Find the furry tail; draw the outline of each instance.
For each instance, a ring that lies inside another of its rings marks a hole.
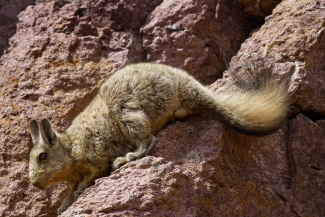
[[[288,91],[289,77],[287,76],[277,80],[272,78],[272,69],[266,67],[262,64],[255,62],[255,64],[244,66],[242,68],[243,73],[238,73],[230,67],[229,72],[237,89],[230,91],[226,91],[218,93],[213,97],[216,103],[216,110],[221,113],[221,117],[229,124],[242,130],[254,133],[265,133],[275,130],[280,127],[287,115],[289,108],[291,95]]]
[[[203,100],[195,100],[198,109],[204,107],[222,119],[225,123],[242,131],[260,134],[266,133],[278,129],[286,117],[289,109],[291,95],[288,91],[289,77],[287,76],[279,80],[272,79],[272,70],[258,64],[256,65],[245,66],[241,68],[244,73],[238,73],[231,69],[228,70],[235,86],[234,90],[227,90],[215,94],[210,91],[198,91]]]

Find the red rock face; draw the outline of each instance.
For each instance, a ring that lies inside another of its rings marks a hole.
[[[0,2],[0,57],[3,53],[5,49],[6,50],[9,46],[9,39],[16,31],[16,26],[18,22],[18,20],[17,15],[22,11],[29,5],[33,5],[35,4],[35,0],[4,0]]]
[[[269,135],[260,137],[250,136],[236,132],[208,114],[197,115],[168,125],[158,133],[157,143],[148,157],[127,164],[109,176],[97,180],[95,185],[87,189],[62,216],[75,216],[83,214],[87,216],[305,216],[320,216],[325,213],[324,192],[324,122],[325,112],[324,95],[324,70],[323,41],[325,13],[325,1],[303,0],[286,0],[277,6],[259,29],[248,15],[258,20],[271,12],[278,1],[248,1],[204,0],[200,1],[182,0],[139,0],[69,1],[58,0],[54,1],[38,1],[37,5],[29,7],[19,15],[18,31],[10,40],[12,44],[0,60],[0,171],[0,216],[56,216],[56,211],[68,191],[64,183],[42,191],[35,188],[30,184],[28,176],[28,157],[31,144],[28,123],[31,119],[49,118],[56,129],[65,130],[74,118],[84,109],[95,94],[101,82],[116,70],[129,63],[145,61],[165,63],[186,70],[204,84],[210,84],[221,77],[228,59],[236,53],[230,64],[236,68],[243,61],[262,57],[266,64],[273,64],[276,77],[285,74],[293,75],[289,90],[296,93],[291,115],[293,120],[285,122],[280,130]],[[224,77],[211,85],[211,89],[218,91],[227,86],[227,72]]]
[[[278,191],[278,195],[282,196],[287,205],[289,206],[299,215],[317,216],[324,213],[324,195],[325,191],[324,184],[325,176],[324,169],[325,165],[323,160],[325,156],[325,133],[324,128],[320,128],[319,125],[313,122],[309,119],[301,114],[300,114],[290,122],[289,127],[288,149],[292,180],[290,188],[286,189],[282,189]]]
[[[146,60],[162,63],[177,67],[181,67],[205,84],[209,84],[222,76],[222,72],[226,69],[226,60],[238,50],[240,45],[247,36],[250,30],[256,26],[250,20],[245,18],[241,5],[224,1],[210,1],[212,0],[196,1],[189,0],[181,1],[177,1],[172,0],[163,2],[153,10],[147,18],[146,23],[139,31],[143,36],[143,48],[146,53]],[[230,26],[234,28],[227,28]]]

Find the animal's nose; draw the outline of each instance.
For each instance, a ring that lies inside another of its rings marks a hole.
[[[34,187],[38,187],[37,184],[37,182],[31,182],[31,183]]]
[[[33,181],[31,181],[31,184],[35,187],[41,190],[44,190],[44,188],[41,184],[41,183]]]

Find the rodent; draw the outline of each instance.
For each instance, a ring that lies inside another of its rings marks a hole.
[[[63,133],[53,129],[48,119],[41,119],[40,124],[35,120],[31,120],[30,128],[33,145],[30,153],[29,170],[29,175],[31,183],[40,189],[44,189],[55,183],[67,181],[71,191],[58,210],[58,215],[68,208],[86,188],[93,184],[95,179],[109,175],[110,171],[113,171],[128,162],[146,156],[154,145],[156,139],[154,135],[169,121],[205,110],[216,115],[229,125],[241,130],[259,134],[277,129],[285,118],[289,107],[288,78],[277,81],[271,78],[271,73],[260,70],[254,70],[245,78],[238,73],[234,73],[230,70],[235,89],[214,93],[204,86],[183,70],[160,64],[146,63],[130,64],[117,71],[106,80],[100,87],[98,93],[86,108],[74,119],[69,127]]]

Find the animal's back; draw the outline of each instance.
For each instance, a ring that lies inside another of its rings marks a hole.
[[[233,73],[234,84],[240,88],[233,91],[225,91],[214,94],[192,77],[182,70],[161,64],[143,63],[138,64],[131,64],[118,71],[107,80],[101,87],[100,92],[112,113],[117,119],[124,112],[135,110],[141,110],[150,118],[152,134],[158,131],[165,123],[174,118],[184,117],[188,114],[195,112],[199,112],[203,110],[211,112],[221,118],[226,124],[247,132],[256,133],[266,133],[278,128],[286,116],[288,109],[290,94],[287,90],[287,77],[279,81],[272,80],[271,75],[271,70],[267,70],[256,68],[246,71],[250,74],[246,80],[238,74]]]
[[[152,134],[153,133],[160,129],[164,124],[170,120],[172,120],[179,110],[182,110],[181,101],[179,97],[179,86],[180,80],[190,76],[181,70],[160,64],[142,63],[138,64],[131,64],[118,71],[114,74],[105,82],[104,82],[99,91],[113,116],[118,119],[122,114],[131,111],[136,111],[141,110],[150,118]]]

